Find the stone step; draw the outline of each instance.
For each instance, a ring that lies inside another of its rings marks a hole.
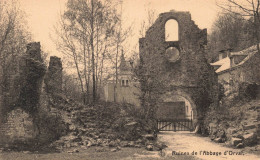
[[[246,124],[248,125],[243,125],[243,129],[246,130],[252,129],[256,128],[256,125],[254,124]]]

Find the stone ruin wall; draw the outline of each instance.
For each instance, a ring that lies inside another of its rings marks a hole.
[[[32,115],[36,113],[41,106],[44,110],[48,109],[43,105],[48,103],[45,95],[49,94],[46,90],[46,86],[51,86],[51,92],[61,92],[62,86],[62,66],[60,58],[56,57],[51,57],[49,67],[46,73],[46,67],[41,57],[40,43],[35,42],[27,44],[27,50],[25,54],[20,58],[19,65],[19,72],[14,75],[10,80],[10,92],[7,98],[7,102],[6,106],[10,107],[10,109],[7,113],[3,113],[5,118],[5,120],[1,122],[0,127],[0,135],[2,138],[0,141],[1,144],[10,144],[15,143],[18,141],[26,142],[37,137],[38,131],[35,126]]]
[[[162,64],[166,70],[165,75],[169,76],[168,89],[164,92],[168,92],[163,96],[172,95],[178,95],[182,96],[191,101],[195,104],[194,109],[197,113],[198,119],[202,114],[203,110],[200,109],[200,105],[205,100],[199,99],[197,95],[201,93],[201,88],[207,87],[209,96],[211,102],[216,102],[217,75],[215,73],[213,68],[207,63],[206,56],[205,48],[204,47],[207,43],[207,29],[200,30],[191,18],[191,14],[188,12],[180,12],[172,11],[164,13],[160,14],[158,18],[155,22],[147,31],[145,37],[139,39],[139,44],[140,58],[144,63],[148,64],[150,60],[146,60],[148,56],[152,58],[149,59],[161,59]],[[165,41],[165,26],[166,22],[171,19],[176,20],[178,24],[179,41]],[[178,49],[180,53],[180,59],[173,63],[170,63],[165,54],[166,49],[170,47],[174,47]],[[202,86],[203,82],[208,86]],[[164,75],[157,75],[163,77]]]
[[[45,76],[44,80],[46,87],[46,92],[53,94],[54,93],[61,93],[62,91],[62,65],[61,58],[55,56],[51,56],[50,59],[48,70]]]

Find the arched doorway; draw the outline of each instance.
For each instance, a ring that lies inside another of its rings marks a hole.
[[[188,94],[180,90],[178,90],[173,93],[168,93],[163,96],[163,102],[159,107],[157,111],[157,129],[160,131],[193,131],[195,127],[194,124],[198,123],[197,122],[197,112],[196,108],[197,108],[195,104]]]

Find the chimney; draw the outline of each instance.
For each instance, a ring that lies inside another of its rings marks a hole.
[[[220,52],[219,55],[219,60],[223,59],[227,57],[230,57],[230,52],[233,50],[230,48],[226,49],[225,49],[218,51]]]

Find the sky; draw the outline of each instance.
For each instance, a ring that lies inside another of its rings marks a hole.
[[[122,0],[123,2],[122,11],[123,27],[127,26],[132,25],[132,33],[127,40],[129,42],[127,51],[129,55],[134,51],[138,51],[138,39],[141,38],[139,34],[140,27],[143,20],[147,19],[147,10],[150,9],[154,10],[158,14],[163,12],[167,12],[171,10],[182,11],[190,11],[192,18],[198,26],[202,29],[207,28],[209,33],[211,31],[211,27],[220,9],[216,5],[215,0]],[[23,10],[26,12],[28,24],[30,30],[34,41],[38,41],[41,43],[42,49],[46,52],[51,56],[55,55],[62,57],[61,53],[57,50],[55,44],[49,36],[55,37],[53,26],[57,23],[59,15],[64,11],[66,2],[68,0],[20,0],[21,8]]]

